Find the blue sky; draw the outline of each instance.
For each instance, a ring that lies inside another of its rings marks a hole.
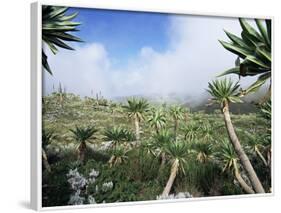
[[[72,13],[78,11],[79,15],[74,20],[82,23],[79,27],[80,32],[75,33],[87,43],[95,42],[102,43],[107,50],[108,50],[109,56],[117,60],[116,63],[121,66],[125,64],[129,58],[134,57],[143,46],[150,46],[155,50],[160,52],[165,50],[169,41],[167,29],[169,22],[169,15],[162,13],[132,12],[128,11],[95,9],[79,8],[70,8],[68,13]]]
[[[44,94],[53,93],[53,86],[57,88],[60,82],[70,92],[84,96],[90,96],[92,90],[94,94],[101,91],[105,97],[110,98],[122,96],[158,94],[164,96],[174,93],[182,95],[191,95],[195,97],[204,94],[209,81],[214,79],[218,74],[234,66],[235,55],[224,49],[217,40],[228,40],[223,29],[238,35],[242,32],[237,18],[183,15],[136,12],[75,8],[70,8],[68,14],[78,10],[79,14],[75,20],[81,22],[80,31],[74,33],[86,42],[80,43],[71,43],[75,51],[60,49],[56,56],[46,49],[48,60],[54,74],[50,76],[47,72],[44,72],[43,84]],[[245,86],[254,79],[243,78],[241,84]]]

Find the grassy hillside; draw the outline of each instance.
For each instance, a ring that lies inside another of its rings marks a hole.
[[[83,98],[72,94],[54,93],[43,98],[43,129],[47,132],[52,132],[52,137],[45,149],[48,157],[51,171],[47,171],[43,164],[43,206],[57,206],[71,204],[85,204],[94,203],[150,200],[161,199],[161,194],[168,180],[173,160],[171,156],[167,153],[163,164],[162,148],[156,143],[158,132],[148,121],[154,108],[162,112],[166,122],[161,128],[168,132],[171,136],[169,140],[186,145],[185,162],[182,169],[178,171],[170,194],[175,195],[167,198],[214,196],[240,194],[245,193],[235,178],[231,165],[227,165],[222,158],[221,146],[228,137],[225,127],[223,117],[219,110],[213,110],[208,113],[202,111],[192,112],[184,108],[183,116],[179,121],[179,126],[176,136],[174,131],[175,127],[174,119],[171,115],[169,104],[162,106],[150,104],[150,110],[144,114],[144,119],[140,123],[140,141],[133,140],[123,141],[118,146],[122,150],[117,153],[118,149],[112,147],[106,136],[105,131],[115,127],[119,127],[133,134],[135,131],[134,120],[130,118],[123,106],[124,104],[103,99]],[[268,134],[270,123],[258,113],[241,114],[231,114],[234,126],[243,146],[247,152],[267,192],[269,191],[271,186],[270,173],[270,167],[264,163],[254,149],[255,142],[259,142],[261,154],[266,160],[270,160],[268,156],[270,141]],[[77,148],[79,144],[70,130],[79,127],[88,127],[93,125],[97,130],[92,139],[87,142],[86,159],[84,163],[77,161]],[[250,184],[242,167],[239,165],[242,177]],[[111,156],[115,156],[115,163],[110,163]]]

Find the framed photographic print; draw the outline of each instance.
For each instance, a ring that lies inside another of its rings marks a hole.
[[[31,5],[32,43],[32,149],[32,180],[31,199],[33,208],[39,210],[45,209],[74,208],[158,202],[193,201],[207,199],[273,195],[273,155],[271,106],[273,77],[272,73],[273,21],[271,17],[231,17],[226,14],[201,14],[179,13],[175,11],[149,11],[138,8],[104,8],[93,5],[62,5],[43,3],[35,3]]]

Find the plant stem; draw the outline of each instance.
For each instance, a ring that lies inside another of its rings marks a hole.
[[[164,197],[168,196],[170,192],[172,187],[178,171],[179,165],[179,160],[177,159],[175,159],[172,165],[171,169],[170,176],[166,185],[163,191],[162,196]]]
[[[247,173],[254,189],[256,193],[265,193],[264,189],[258,177],[257,176],[255,171],[249,159],[241,145],[239,140],[235,132],[231,119],[229,111],[229,105],[227,101],[226,100],[223,104],[222,113],[223,111],[224,119],[225,123],[230,140],[239,159],[243,167]]]

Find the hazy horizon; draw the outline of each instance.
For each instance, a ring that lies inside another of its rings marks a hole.
[[[49,63],[53,72],[53,76],[43,71],[43,95],[53,92],[53,87],[57,88],[60,82],[67,91],[82,96],[89,96],[101,92],[104,97],[111,98],[138,95],[145,95],[157,94],[164,96],[174,93],[195,97],[204,94],[209,82],[214,79],[220,73],[234,66],[236,56],[223,48],[217,39],[228,40],[225,34],[224,29],[235,34],[240,34],[241,29],[238,18],[230,18],[203,16],[182,15],[119,11],[73,8],[69,12],[78,11],[79,13],[75,21],[83,22],[75,34],[86,42],[80,43],[71,43],[75,51],[60,49],[56,56],[46,48]],[[245,87],[253,82],[253,78],[241,78],[241,86]],[[231,78],[238,80],[236,75]]]

